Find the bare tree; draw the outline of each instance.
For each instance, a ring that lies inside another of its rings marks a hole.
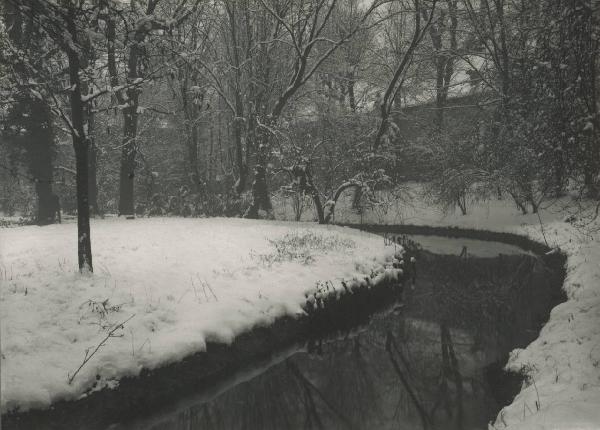
[[[29,172],[32,178],[37,196],[37,223],[43,225],[54,220],[55,205],[53,203],[55,197],[52,190],[53,176],[53,162],[55,150],[54,141],[54,129],[51,110],[43,100],[30,92],[32,88],[30,82],[43,66],[45,58],[42,54],[45,48],[39,27],[33,19],[28,19],[21,11],[19,6],[7,1],[3,9],[5,23],[8,29],[6,41],[7,47],[1,50],[14,58],[1,58],[11,72],[17,85],[12,91],[13,97],[8,107],[6,120],[12,124],[16,131],[9,134],[9,139],[23,148]],[[23,56],[27,56],[28,62]]]
[[[436,130],[441,133],[444,123],[444,112],[453,75],[457,49],[457,29],[458,25],[457,0],[447,0],[445,3],[446,8],[441,8],[438,19],[429,26],[429,34],[434,50],[434,58],[436,82]],[[427,13],[423,10],[423,18],[428,19]],[[444,47],[444,42],[446,38],[448,40],[447,45],[449,46]]]
[[[380,113],[380,123],[376,134],[372,148],[375,152],[382,143],[390,124],[390,116],[395,100],[401,89],[403,84],[403,78],[409,66],[413,59],[413,55],[415,51],[425,35],[433,20],[436,2],[436,0],[432,1],[428,12],[426,11],[425,6],[420,0],[413,0],[412,5],[413,25],[412,36],[408,45],[404,51],[399,56],[397,65],[389,82],[379,105]],[[426,18],[422,21],[422,15]]]
[[[287,73],[287,83],[277,97],[273,106],[262,118],[258,118],[256,160],[254,171],[254,181],[252,185],[252,202],[244,216],[250,218],[256,218],[261,207],[269,214],[272,210],[267,183],[267,167],[270,158],[273,130],[285,107],[300,88],[304,86],[327,59],[342,45],[347,42],[362,28],[368,25],[368,19],[385,1],[375,0],[364,8],[360,18],[345,33],[341,33],[336,41],[323,36],[324,31],[336,9],[337,0],[314,0],[302,5],[277,1],[269,2],[260,0],[261,4],[282,27],[287,37],[285,40],[275,40],[271,43],[284,43],[291,45],[292,53],[289,69]],[[305,184],[310,184],[311,180],[303,180]],[[320,50],[315,49],[318,45],[322,45]]]
[[[149,36],[159,32],[163,34],[171,31],[178,26],[194,12],[200,0],[189,2],[185,0],[178,3],[171,15],[161,14],[158,7],[161,0],[149,0],[145,2],[131,2],[131,11],[125,11],[124,6],[116,6],[109,10],[105,17],[107,24],[107,63],[114,94],[122,111],[123,119],[123,139],[120,166],[119,205],[119,215],[134,216],[134,193],[135,161],[137,150],[137,142],[139,110],[139,102],[141,90],[141,83],[159,72],[155,69],[146,74],[142,72],[147,50],[147,41]],[[123,56],[125,79],[121,78],[116,50],[118,42],[126,47]],[[117,41],[117,23],[116,17],[122,18],[125,26],[123,33],[126,36]],[[127,85],[122,84],[123,79]],[[145,8],[141,9],[144,4]]]
[[[89,143],[85,117],[87,106],[95,97],[86,94],[88,83],[85,71],[88,66],[85,47],[90,42],[88,33],[82,29],[90,24],[90,17],[94,11],[94,6],[83,3],[76,4],[66,1],[55,3],[42,0],[36,0],[26,7],[18,3],[13,3],[19,13],[33,20],[40,31],[40,36],[55,42],[66,57],[69,83],[68,94],[70,115],[65,112],[54,88],[44,86],[45,95],[53,100],[51,107],[54,113],[62,119],[71,135],[75,156],[76,166],[78,245],[78,264],[80,270],[93,270],[90,232],[88,173],[89,163],[88,159]],[[38,78],[44,76],[43,65],[37,70],[32,66],[30,71],[37,74]],[[30,88],[34,95],[43,100],[43,98],[37,89]]]

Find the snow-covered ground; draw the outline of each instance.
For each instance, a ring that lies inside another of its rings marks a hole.
[[[502,410],[492,428],[551,430],[577,429],[582,430],[600,429],[600,244],[599,221],[585,228],[576,228],[563,221],[568,215],[564,208],[566,201],[557,202],[543,209],[540,214],[543,225],[543,232],[537,214],[521,215],[510,199],[473,203],[465,217],[458,211],[446,215],[414,193],[413,197],[385,212],[378,211],[357,215],[341,207],[336,210],[336,219],[340,222],[368,222],[441,226],[452,226],[515,233],[527,236],[544,244],[544,234],[551,247],[559,247],[568,255],[567,274],[564,285],[568,300],[553,309],[548,322],[542,330],[539,337],[525,349],[514,351],[507,367],[516,370],[526,370],[530,378],[512,404]]]
[[[394,246],[385,246],[381,237],[346,228],[313,224],[231,219],[178,219],[153,218],[130,220],[116,219],[94,220],[92,224],[92,242],[95,272],[81,275],[76,269],[76,224],[70,223],[42,227],[32,226],[0,229],[1,407],[3,412],[15,408],[44,407],[60,399],[74,399],[93,387],[114,386],[118,377],[138,374],[142,368],[153,368],[205,349],[207,341],[231,342],[236,335],[257,325],[266,324],[283,315],[301,315],[306,291],[313,291],[318,281],[331,281],[338,288],[342,279],[349,281],[374,272],[383,272],[375,279],[396,276],[395,269],[385,270],[384,266],[393,256]],[[113,335],[94,353],[97,348],[113,329]],[[69,382],[86,357],[90,359]]]
[[[2,408],[20,403],[39,406],[61,397],[74,398],[90,385],[99,370],[102,382],[117,375],[137,373],[142,366],[156,366],[203,348],[206,339],[231,340],[233,336],[251,325],[271,322],[277,315],[299,313],[304,291],[314,286],[316,280],[348,278],[390,257],[379,238],[344,229],[295,223],[224,220],[141,219],[134,221],[106,221],[93,223],[93,243],[96,271],[93,276],[75,274],[74,225],[0,229],[2,268]],[[592,228],[578,229],[563,221],[567,215],[558,203],[541,211],[543,234],[537,215],[521,215],[509,199],[472,204],[466,217],[456,213],[446,214],[416,196],[401,204],[359,216],[339,206],[336,210],[336,221],[464,227],[518,233],[544,243],[544,234],[550,246],[559,246],[568,256],[568,269],[564,287],[569,300],[554,308],[538,339],[522,350],[514,351],[508,367],[529,372],[530,378],[512,404],[502,410],[492,428],[527,429],[600,429],[600,234]],[[312,250],[315,260],[306,266],[295,261],[273,262],[274,248],[266,239],[282,238],[289,230],[302,236],[307,230],[355,241],[357,248],[332,246],[327,255]],[[106,319],[114,324],[136,314],[125,326],[122,338],[112,338],[68,386],[67,378],[81,363],[86,348],[97,345],[105,332],[98,325],[101,317],[89,307],[89,300],[109,300],[109,305],[121,305],[119,311],[109,311]],[[201,279],[209,284],[217,297],[202,287]]]

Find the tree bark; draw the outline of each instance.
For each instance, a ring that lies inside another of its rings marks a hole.
[[[333,199],[329,202],[332,202],[329,207],[329,211],[324,218],[324,223],[329,223],[333,218],[335,214],[335,207],[339,198],[343,192],[347,189],[352,188],[361,188],[362,184],[355,182],[346,182],[338,187],[334,194]]]
[[[143,52],[143,43],[149,30],[147,26],[138,26],[130,42],[129,53],[127,60],[127,83],[131,85],[126,91],[126,98],[119,90],[115,94],[120,105],[127,105],[123,110],[124,133],[120,167],[119,204],[118,210],[119,215],[134,216],[135,212],[134,192],[135,164],[137,149],[137,136],[139,96],[141,90],[133,84],[141,78],[139,72],[139,62]],[[116,65],[115,45],[116,39],[116,26],[112,17],[107,17],[107,64],[112,86],[115,87],[119,85],[118,71]],[[146,15],[151,17],[159,1],[148,2]],[[153,24],[149,27],[153,28]]]
[[[88,106],[87,119],[89,143],[89,202],[90,210],[92,215],[99,215],[100,211],[98,203],[97,167],[99,149],[98,148],[94,136],[95,119],[91,102]]]
[[[134,89],[127,92],[127,100],[120,91],[116,91],[115,95],[120,105],[128,104],[123,110],[123,121],[124,125],[122,149],[120,163],[118,215],[134,216],[134,187],[135,165],[135,139],[137,130],[137,103],[135,103],[135,107],[132,111],[134,101],[130,99],[130,95],[135,97],[137,102],[137,91]],[[116,59],[116,25],[113,17],[109,13],[106,17],[107,25],[107,65],[112,86],[115,87],[119,86],[119,80]],[[136,32],[134,44],[130,49],[128,65],[128,79],[137,77],[137,56],[138,48],[136,42],[140,36]]]
[[[435,53],[436,83],[436,110],[435,129],[439,133],[443,130],[444,124],[444,112],[449,92],[449,88],[454,70],[454,56],[457,49],[457,37],[456,35],[458,23],[457,14],[457,0],[448,0],[448,12],[450,23],[449,28],[446,23],[446,11],[442,10],[437,24],[429,26],[430,36]],[[449,52],[444,52],[443,37],[447,30],[449,40]],[[424,16],[426,20],[425,12]]]
[[[54,221],[55,207],[52,189],[54,149],[53,129],[50,109],[43,101],[28,95],[26,91],[20,91],[15,97],[15,102],[9,109],[10,121],[27,130],[26,134],[18,139],[25,149],[26,159],[29,171],[34,179],[38,205],[36,220],[39,225],[44,225]],[[36,52],[27,51],[29,40],[33,37],[33,29],[24,22],[24,16],[18,5],[11,2],[5,2],[3,12],[8,37],[15,46],[28,52],[33,56]],[[20,76],[26,76],[27,72],[21,64],[15,64],[15,69]]]
[[[317,213],[319,224],[326,224],[327,222],[324,213],[324,209],[321,200],[319,192],[313,180],[310,165],[297,165],[292,168],[291,173],[299,187],[300,194],[303,195],[307,194],[311,196]],[[299,222],[299,216],[297,220]]]
[[[84,127],[85,119],[84,104],[81,99],[82,93],[82,83],[80,79],[80,72],[82,68],[78,52],[71,46],[77,46],[78,40],[78,32],[75,22],[75,11],[71,6],[66,18],[68,31],[74,44],[66,44],[69,67],[69,75],[72,88],[70,95],[71,119],[71,133],[76,159],[77,212],[78,218],[78,263],[80,271],[86,270],[93,271],[90,230],[88,169],[89,165],[88,155],[89,143]]]
[[[325,224],[327,223],[325,219],[323,206],[318,192],[316,188],[316,187],[313,186],[310,192],[311,197],[312,197],[315,208],[317,212],[318,222],[320,224]]]
[[[194,123],[190,125],[190,131],[188,141],[188,159],[189,177],[191,186],[194,193],[199,193],[201,190],[201,183],[198,165],[198,155],[199,133],[198,125],[194,122]]]
[[[134,216],[135,212],[134,203],[134,190],[135,168],[136,146],[137,124],[137,102],[132,106],[128,107],[123,110],[124,124],[124,136],[120,162],[119,202],[118,211],[119,216]],[[132,99],[129,103],[134,103]]]
[[[241,194],[245,188],[246,177],[247,173],[247,167],[245,163],[243,158],[242,139],[242,124],[243,120],[240,116],[233,119],[234,125],[233,129],[234,135],[235,152],[236,162],[238,173],[238,178],[235,185],[235,191],[237,194]]]
[[[198,155],[199,135],[199,109],[196,101],[190,105],[187,98],[185,86],[182,86],[182,92],[184,112],[186,116],[186,120],[188,167],[188,177],[193,193],[200,193],[202,189],[198,165],[199,159]],[[200,102],[201,104],[204,98],[202,94],[199,104]]]
[[[37,217],[36,217],[38,225],[45,225],[53,222],[54,215],[55,213],[53,209],[52,200],[52,196],[53,196],[51,184],[47,182],[37,182],[35,185],[35,190],[37,195],[38,207]]]
[[[35,122],[29,122],[26,128],[30,132],[26,135],[28,140],[25,144],[27,160],[30,172],[34,178],[35,184],[35,191],[37,196],[38,204],[37,221],[38,225],[44,225],[55,222],[55,201],[52,188],[53,174],[53,160],[54,156],[53,141],[53,137],[50,114],[49,110],[40,101],[22,98],[21,103],[29,104],[31,111],[31,115]]]
[[[244,218],[255,219],[259,218],[259,210],[262,208],[270,215],[272,211],[272,205],[270,199],[266,178],[266,169],[263,163],[257,162],[254,169],[254,180],[252,186],[252,201],[250,207],[245,211]]]
[[[259,125],[256,130],[257,145],[256,152],[256,163],[254,169],[254,180],[252,184],[252,201],[250,207],[245,211],[244,218],[257,219],[259,215],[259,210],[262,209],[267,212],[267,217],[272,218],[272,205],[269,193],[266,175],[266,171],[269,159],[270,145],[270,126],[274,125],[275,121],[265,121],[266,125]]]
[[[403,82],[402,76],[412,60],[413,54],[422,39],[425,32],[431,24],[434,15],[435,1],[431,11],[426,20],[425,24],[421,27],[421,9],[419,0],[415,0],[415,9],[414,14],[415,26],[410,43],[400,62],[396,68],[393,76],[387,87],[380,105],[380,122],[372,148],[375,152],[383,141],[385,135],[389,128],[391,109],[398,93],[402,86]]]
[[[238,22],[236,20],[236,1],[225,4],[229,19],[230,36],[231,36],[235,75],[233,81],[235,108],[235,112],[233,120],[233,132],[235,151],[235,156],[238,178],[235,185],[235,192],[239,194],[244,191],[246,179],[247,168],[243,161],[242,136],[242,130],[244,114],[244,110],[241,87],[241,74],[239,48],[240,49],[237,33]]]
[[[600,46],[597,36],[597,29],[600,23],[600,12],[591,10],[586,12],[587,30],[581,29],[585,39],[584,45],[588,53],[585,59],[587,66],[582,69],[586,69],[588,106],[589,117],[591,118],[592,126],[586,139],[586,145],[585,179],[585,183],[588,193],[591,198],[596,198],[600,197],[599,181],[600,169],[600,122],[598,92],[597,84],[599,67],[598,57],[597,53]]]
[[[355,113],[357,108],[355,94],[355,83],[356,83],[353,72],[348,73],[348,80],[347,87],[349,98],[349,105],[352,112]]]

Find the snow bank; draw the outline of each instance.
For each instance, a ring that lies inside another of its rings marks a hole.
[[[94,274],[79,274],[76,270],[76,224],[0,229],[1,409],[44,407],[60,399],[75,399],[93,387],[113,386],[119,377],[138,374],[142,368],[152,368],[179,360],[185,356],[205,349],[207,341],[231,342],[238,334],[257,325],[268,324],[283,315],[301,315],[306,293],[312,292],[318,283],[328,281],[339,286],[342,280],[360,279],[373,272],[383,274],[375,279],[382,279],[394,274],[383,266],[393,258],[394,246],[385,246],[381,237],[345,228],[311,224],[231,219],[117,219],[92,222],[92,245],[94,252]],[[72,384],[67,383],[82,362],[115,327],[114,333],[73,379]],[[131,317],[121,329],[117,325]]]
[[[583,430],[600,429],[600,243],[599,222],[582,231],[563,221],[569,215],[564,212],[567,202],[562,201],[541,211],[540,215],[544,225],[542,232],[537,214],[521,215],[510,199],[481,202],[468,208],[469,213],[463,217],[458,211],[447,215],[417,196],[413,200],[402,202],[399,207],[383,215],[379,214],[363,215],[363,222],[370,222],[460,227],[521,234],[544,244],[544,234],[551,247],[559,247],[568,255],[567,274],[564,285],[568,300],[553,309],[548,322],[543,328],[538,338],[524,349],[513,351],[507,367],[513,370],[524,370],[530,377],[512,403],[500,412],[492,428],[551,430],[579,429]],[[356,216],[346,211],[346,222],[358,222]],[[343,211],[340,207],[336,211],[337,220],[341,222]]]

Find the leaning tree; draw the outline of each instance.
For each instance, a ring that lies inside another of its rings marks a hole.
[[[334,190],[330,199],[323,206],[320,198],[320,194],[316,187],[310,162],[305,157],[292,167],[292,173],[301,191],[313,197],[320,223],[326,223],[333,219],[336,203],[347,189],[374,191],[378,187],[391,185],[391,178],[385,173],[385,164],[395,156],[387,151],[387,144],[395,126],[392,121],[392,113],[398,97],[402,89],[416,50],[429,30],[435,15],[436,0],[429,1],[413,0],[411,1],[391,2],[382,17],[367,25],[367,27],[384,22],[395,27],[394,31],[401,35],[393,60],[393,65],[385,70],[391,70],[382,96],[376,106],[379,111],[379,122],[377,128],[369,142],[356,150],[354,155],[355,159],[354,174],[345,180]],[[358,22],[362,26],[369,14],[374,10],[369,9]],[[347,34],[351,37],[362,27],[356,26]],[[378,3],[370,6],[374,8],[382,5]],[[340,45],[348,39],[344,38],[339,41]]]

